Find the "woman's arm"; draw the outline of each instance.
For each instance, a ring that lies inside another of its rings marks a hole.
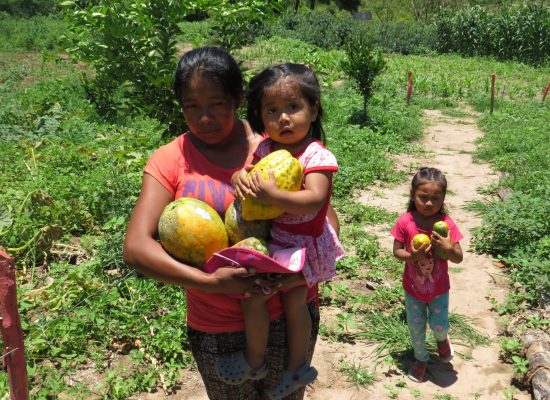
[[[273,174],[270,172],[270,179],[265,181],[260,174],[253,174],[250,179],[250,186],[251,194],[263,203],[275,206],[291,214],[306,214],[318,211],[323,207],[327,198],[333,173],[326,171],[317,171],[307,174],[304,189],[292,192],[279,189],[276,184]]]
[[[228,293],[246,293],[254,284],[253,279],[245,268],[221,268],[212,274],[208,274],[197,268],[181,263],[170,256],[156,239],[158,235],[158,221],[166,205],[173,201],[172,195],[154,177],[144,173],[141,192],[128,225],[125,239],[123,252],[125,261],[143,274],[159,281],[183,287],[200,289],[207,292]]]

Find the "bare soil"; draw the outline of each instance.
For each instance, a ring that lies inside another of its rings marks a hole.
[[[422,156],[401,156],[396,159],[396,167],[408,173],[407,179],[397,186],[389,187],[378,185],[360,194],[360,201],[369,206],[379,206],[393,212],[402,213],[405,209],[410,180],[416,169],[421,166],[433,166],[442,170],[446,175],[449,185],[446,203],[449,213],[462,231],[464,238],[461,244],[465,254],[464,261],[458,265],[451,264],[451,284],[450,311],[469,317],[480,332],[490,338],[490,345],[473,348],[455,345],[455,357],[452,364],[442,364],[436,361],[430,361],[426,382],[416,383],[408,379],[402,369],[376,362],[372,355],[373,347],[359,341],[348,343],[330,341],[323,337],[319,337],[312,364],[320,371],[317,381],[307,389],[306,400],[317,400],[440,399],[505,399],[526,400],[531,398],[528,392],[512,389],[513,372],[511,365],[502,362],[499,358],[499,333],[498,314],[493,310],[490,299],[503,300],[508,287],[507,278],[489,256],[473,254],[470,249],[471,229],[480,225],[480,217],[464,208],[469,201],[484,198],[476,189],[488,186],[498,178],[488,165],[474,162],[472,155],[476,147],[475,140],[484,134],[476,128],[474,111],[466,110],[468,116],[459,118],[446,116],[437,110],[425,110],[425,118],[427,127],[421,144],[425,151]],[[168,399],[207,400],[201,378],[195,370],[182,371],[182,387],[176,394],[168,395],[161,392],[135,397],[144,400]],[[342,359],[351,364],[359,365],[370,371],[375,370],[377,381],[368,388],[359,387],[348,380],[338,367]],[[382,247],[390,249],[393,242],[387,226],[367,227],[370,233],[377,234]],[[329,325],[334,322],[338,309],[323,306],[321,313],[323,323]]]

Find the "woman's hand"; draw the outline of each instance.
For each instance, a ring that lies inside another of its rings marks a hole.
[[[242,201],[246,196],[246,195],[250,194],[250,187],[249,180],[247,176],[248,172],[253,168],[253,165],[249,165],[234,173],[231,178],[231,183],[235,193],[235,196]]]
[[[252,289],[254,288],[256,278],[254,277],[255,271],[251,269],[247,269],[243,267],[236,268],[228,266],[219,268],[210,275],[210,284],[204,288],[206,292],[229,294],[243,294],[247,297],[249,297]]]

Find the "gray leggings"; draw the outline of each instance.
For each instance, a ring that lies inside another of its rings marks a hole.
[[[189,327],[187,333],[192,349],[192,353],[206,388],[207,393],[210,400],[268,400],[264,391],[275,386],[279,382],[280,376],[286,365],[288,349],[285,320],[283,316],[271,322],[270,327],[266,359],[269,369],[269,373],[263,380],[255,381],[247,381],[239,385],[227,385],[218,378],[215,368],[215,360],[226,355],[244,350],[246,342],[244,332],[224,333],[208,333],[195,330]],[[309,346],[309,361],[311,361],[319,329],[319,310],[314,299],[308,305],[312,320],[312,331]],[[302,400],[305,392],[305,387],[284,398],[286,400]]]

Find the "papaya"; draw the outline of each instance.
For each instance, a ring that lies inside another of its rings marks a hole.
[[[431,242],[431,241],[428,235],[420,233],[420,234],[415,235],[413,238],[413,246],[415,250],[420,248],[423,244],[428,244],[428,246]]]
[[[446,222],[442,221],[437,221],[433,226],[433,230],[443,237],[447,237],[449,230],[448,224]],[[443,259],[447,259],[448,257],[446,253],[442,250],[438,248],[434,249],[434,254],[438,257]]]
[[[270,177],[270,170],[274,175],[276,184],[281,190],[294,191],[300,190],[303,176],[303,168],[298,160],[291,155],[288,151],[282,149],[273,152],[259,161],[247,175],[249,177],[255,173],[260,173],[262,177],[267,181]],[[250,196],[246,196],[242,203],[242,213],[244,220],[248,221],[272,219],[282,214],[283,210],[274,206],[265,204]]]
[[[228,246],[228,238],[224,223],[218,213],[209,205],[198,199],[183,197],[168,204],[164,209],[160,217],[158,225],[159,241],[166,251],[175,258],[190,265],[200,267],[216,252]]]
[[[271,225],[270,220],[265,220],[245,221],[242,215],[242,204],[239,199],[235,199],[229,206],[226,211],[224,219],[225,227],[228,235],[229,243],[232,245],[245,239],[251,237],[255,237],[261,239],[266,240],[269,234]]]
[[[246,248],[258,251],[266,255],[269,255],[269,253],[266,241],[263,239],[254,237],[250,237],[240,241],[232,246],[233,247]]]

